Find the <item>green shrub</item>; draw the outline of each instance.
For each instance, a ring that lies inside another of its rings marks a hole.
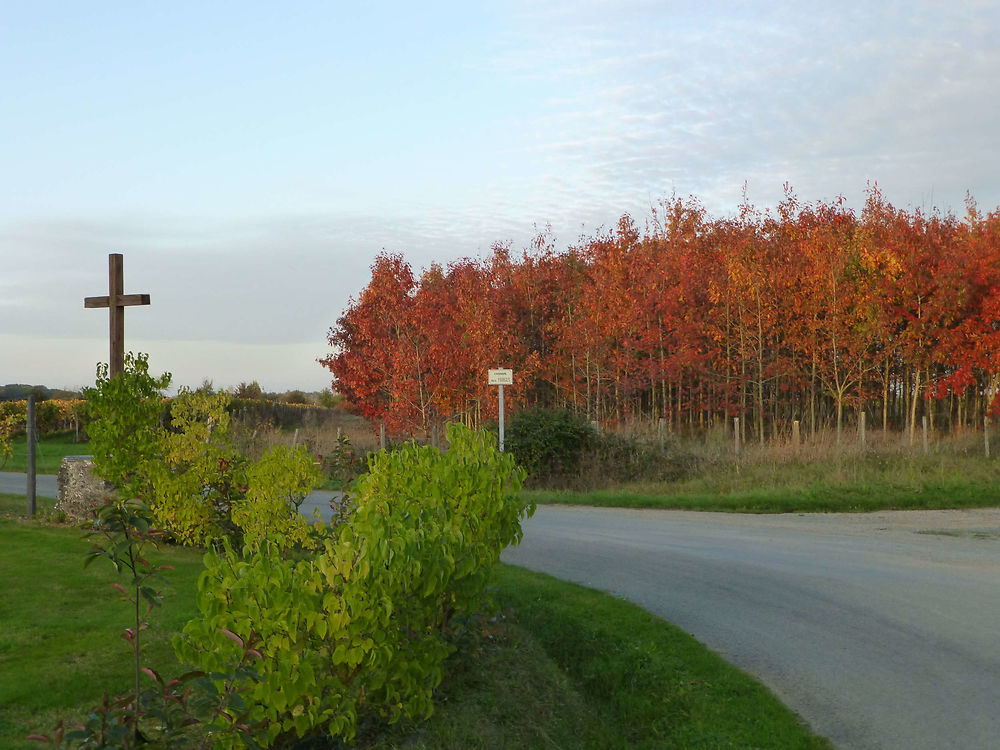
[[[7,414],[0,414],[0,470],[13,453],[12,438],[16,424],[16,419],[13,415]]]
[[[320,482],[320,473],[314,459],[305,446],[291,447],[279,444],[268,449],[258,461],[249,463],[246,470],[245,494],[232,510],[232,521],[241,532],[244,544],[253,549],[259,548],[265,540],[283,540],[283,544],[290,547],[311,546],[309,522],[299,512],[299,507],[306,497]]]
[[[588,448],[583,459],[584,471],[580,472],[579,481],[581,488],[591,489],[637,481],[676,481],[690,474],[693,460],[673,444],[665,450],[645,442],[608,433],[597,436]]]
[[[257,381],[253,381],[249,383],[243,381],[235,388],[232,394],[233,397],[239,399],[253,400],[263,398],[263,393],[261,387]]]
[[[187,544],[204,544],[223,536],[236,535],[237,529],[232,519],[233,506],[242,500],[246,484],[246,461],[236,450],[229,439],[229,418],[225,411],[226,395],[183,389],[171,403],[169,426],[157,432],[157,460],[149,462],[145,471],[149,485],[148,500],[158,527],[171,532],[178,541]]]
[[[581,416],[568,411],[536,410],[520,411],[513,416],[506,436],[505,447],[528,472],[528,486],[535,488],[591,490],[632,481],[673,481],[687,476],[696,462],[691,456],[683,453],[674,442],[664,448],[658,445],[633,438],[598,432]]]
[[[305,447],[294,450],[276,446],[255,463],[239,453],[232,435],[228,394],[202,389],[195,391],[184,389],[166,406],[161,394],[171,376],[150,377],[146,356],[128,353],[123,374],[109,378],[106,364],[99,369],[96,387],[87,389],[88,407],[94,417],[89,427],[96,473],[114,484],[121,499],[140,498],[150,506],[157,526],[185,545],[204,545],[227,536],[237,547],[247,541],[257,545],[263,538],[280,539],[285,546],[302,545],[308,537],[309,523],[297,513],[298,505],[320,481],[318,469]]]
[[[166,373],[157,378],[149,376],[147,355],[128,352],[125,357],[123,373],[110,377],[108,364],[98,365],[95,388],[84,388],[87,413],[90,420],[88,431],[95,473],[113,484],[124,499],[137,498],[149,495],[148,468],[159,452],[160,417],[163,407],[163,392],[170,383],[171,375]]]
[[[257,461],[251,461],[239,453],[232,435],[227,394],[184,390],[172,401],[170,429],[162,431],[159,438],[160,458],[149,465],[150,503],[157,523],[182,543],[202,545],[227,536],[238,547],[245,542],[257,545],[263,538],[282,539],[284,545],[302,544],[308,536],[308,522],[296,512],[306,495],[320,483],[319,471],[304,445],[295,450],[279,445],[270,449]]]
[[[367,465],[367,461],[362,460],[354,449],[349,437],[344,432],[339,432],[333,448],[324,456],[320,457],[322,473],[337,482],[342,486],[350,484]]]
[[[325,390],[319,393],[318,401],[319,405],[324,408],[331,409],[340,407],[345,402],[345,397],[341,394],[336,394],[329,390]]]
[[[578,471],[585,452],[595,441],[597,433],[585,419],[567,410],[556,411],[537,409],[530,409],[515,413],[511,418],[509,427],[505,430],[505,449],[514,455],[519,464],[526,470],[533,484],[556,478],[565,477]]]
[[[208,673],[232,674],[246,642],[260,643],[256,676],[218,686],[232,691],[232,715],[255,729],[257,741],[266,746],[288,746],[302,738],[323,734],[352,741],[359,717],[375,713],[389,720],[430,715],[432,691],[441,681],[444,658],[454,649],[448,636],[483,605],[488,577],[503,548],[521,538],[520,520],[534,510],[516,497],[524,475],[510,456],[498,453],[492,437],[454,424],[448,430],[449,450],[445,453],[411,443],[373,458],[368,473],[357,481],[356,509],[349,522],[326,531],[317,554],[292,558],[269,540],[240,556],[228,543],[221,552],[209,552],[199,587],[198,603],[202,616],[190,622],[174,645],[180,659]],[[219,719],[212,728],[221,746],[240,746],[234,722]]]

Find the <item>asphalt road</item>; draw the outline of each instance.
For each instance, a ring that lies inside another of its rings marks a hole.
[[[330,503],[332,499],[342,497],[342,492],[318,490],[309,494],[305,499],[299,509],[304,515],[311,516],[314,511],[318,511],[324,520],[329,520],[331,515]],[[26,494],[26,475],[22,473],[10,472],[0,472],[0,493],[22,495]],[[58,498],[56,475],[36,475],[36,497]]]
[[[1000,509],[765,516],[557,507],[541,507],[526,525],[522,546],[504,551],[503,560],[620,595],[676,624],[730,661],[760,679],[817,731],[845,750],[1000,749]]]
[[[0,493],[22,495],[26,494],[27,490],[26,475],[22,473],[10,472],[0,472]],[[58,498],[56,476],[52,475],[36,475],[36,497]]]

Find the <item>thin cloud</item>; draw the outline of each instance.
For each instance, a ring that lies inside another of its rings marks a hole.
[[[106,289],[106,253],[126,253],[126,291],[151,293],[151,308],[127,313],[127,336],[136,341],[228,342],[230,355],[258,362],[247,347],[313,342],[322,355],[326,330],[367,283],[369,265],[381,250],[403,252],[416,270],[465,256],[484,256],[496,242],[526,248],[540,227],[550,227],[558,247],[613,224],[626,211],[638,219],[666,195],[693,195],[716,216],[737,210],[745,182],[752,201],[765,208],[780,200],[786,180],[806,201],[845,196],[858,207],[871,180],[896,204],[960,210],[967,190],[988,210],[1000,203],[1000,154],[995,147],[1000,101],[992,94],[1000,74],[1000,5],[991,2],[695,3],[654,0],[525,1],[496,12],[496,23],[453,46],[476,53],[455,57],[452,74],[412,81],[413,71],[359,59],[339,60],[316,48],[283,68],[278,52],[250,69],[268,77],[258,96],[237,96],[241,120],[204,91],[176,101],[200,114],[171,123],[168,101],[148,101],[170,126],[149,141],[143,128],[124,128],[121,139],[85,147],[77,130],[53,120],[50,140],[28,138],[36,115],[6,118],[7,143],[35,143],[35,153],[0,152],[0,165],[24,169],[0,216],[4,269],[0,289],[5,315],[28,337],[97,340],[106,335],[106,314],[82,309],[82,298]],[[78,125],[116,117],[110,109],[87,110],[88,98],[74,95]],[[212,79],[250,88],[234,57]],[[301,73],[314,85],[301,101],[281,84]],[[161,60],[154,71],[164,91],[183,91]],[[115,92],[93,77],[87,87],[111,107]],[[62,91],[47,89],[45,75],[34,83],[39,105]],[[119,61],[150,62],[132,48]],[[313,361],[295,365],[312,374]]]
[[[532,21],[553,20],[544,33],[555,37],[531,63],[575,93],[551,101],[559,110],[539,115],[539,138],[527,150],[545,154],[550,169],[562,165],[577,172],[581,196],[591,185],[627,193],[638,183],[652,193],[679,179],[698,194],[700,187],[728,179],[736,186],[746,180],[775,183],[764,191],[764,200],[778,199],[783,181],[797,178],[826,197],[851,190],[859,199],[874,168],[884,167],[883,183],[897,169],[916,181],[901,202],[913,201],[921,187],[936,182],[952,206],[972,184],[983,185],[1000,164],[989,145],[1000,104],[986,93],[1000,71],[1000,53],[985,30],[996,29],[996,11],[985,4],[964,12],[938,4],[840,5],[835,6],[776,4],[761,16],[735,16],[720,12],[701,14],[702,28],[672,24],[661,4],[630,3],[612,17],[600,17],[608,6],[597,2],[570,13],[568,4],[548,3],[527,14]],[[622,29],[650,28],[643,41],[660,49],[634,48]],[[983,158],[969,160],[957,152],[971,145]],[[1000,197],[994,185],[986,203]],[[860,160],[870,168],[859,170],[852,166]],[[603,18],[596,33],[593,18]],[[969,173],[970,160],[979,166]]]

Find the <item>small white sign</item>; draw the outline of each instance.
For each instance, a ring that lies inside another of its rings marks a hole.
[[[491,369],[487,371],[489,376],[488,385],[513,385],[513,371],[510,369]]]

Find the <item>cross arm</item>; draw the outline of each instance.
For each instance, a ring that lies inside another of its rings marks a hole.
[[[116,306],[127,306],[150,305],[150,294],[116,295]],[[83,300],[85,309],[100,308],[108,308],[110,304],[109,296],[99,296],[97,297],[87,297]]]

